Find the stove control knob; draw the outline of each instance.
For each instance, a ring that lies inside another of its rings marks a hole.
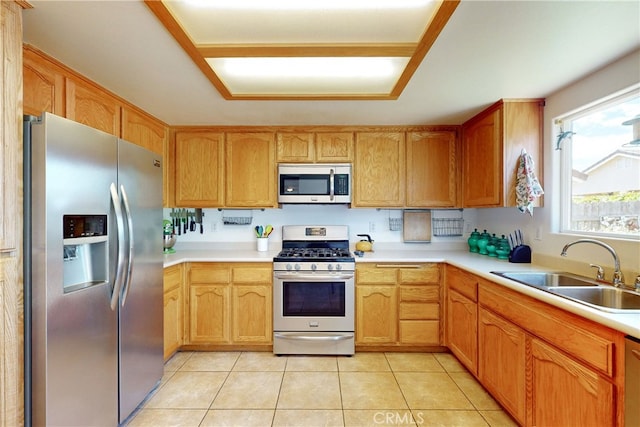
[[[294,267],[296,271],[298,271],[302,268],[301,267],[299,264],[295,264],[295,267]]]
[[[317,270],[317,266],[314,262],[314,264],[311,264],[311,269],[312,271],[316,271]]]
[[[338,264],[336,266],[336,270],[340,271],[341,269],[342,271],[342,265]]]
[[[333,270],[333,266],[332,264],[328,264],[327,267],[328,270],[331,271]]]
[[[286,264],[286,270],[288,271],[292,270],[292,265],[290,264]]]

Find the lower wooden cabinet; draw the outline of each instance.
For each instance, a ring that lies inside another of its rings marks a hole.
[[[442,346],[440,314],[441,310],[440,273],[440,265],[431,263],[408,264],[369,263],[356,265],[356,344],[362,347],[373,346],[395,346],[399,347]]]
[[[479,318],[478,331],[478,379],[516,420],[524,425],[575,426],[612,426],[624,424],[624,408],[621,398],[624,388],[624,334],[485,280],[479,278],[478,293]]]
[[[538,339],[531,339],[531,350],[532,418],[529,424],[543,426],[610,426],[619,425],[616,421],[616,403],[614,385],[595,371],[567,356],[560,351]]]
[[[166,360],[180,348],[183,343],[184,317],[183,278],[183,269],[182,264],[173,266],[164,269],[164,316],[163,320],[164,336],[164,358]]]
[[[356,289],[356,344],[395,344],[397,337],[397,294],[395,286],[358,286]]]
[[[189,293],[188,310],[189,314],[188,339],[186,345],[218,345],[247,344],[268,345],[272,344],[272,267],[270,263],[212,263],[190,263],[188,269],[188,283]]]
[[[477,291],[478,281],[476,277],[458,268],[447,265],[446,270],[447,302],[446,318],[447,338],[446,343],[450,350],[458,359],[472,374],[477,375],[478,353],[478,339],[477,332],[478,324]]]
[[[217,285],[212,284],[202,285],[191,283],[189,289],[189,344],[206,343],[230,343],[230,318],[229,314],[230,298],[230,290],[229,286],[225,284]]]
[[[481,356],[479,360],[478,376],[483,385],[495,396],[520,424],[524,424],[525,416],[526,392],[525,388],[526,358],[526,334],[522,329],[487,310],[480,307],[478,321],[478,345]]]

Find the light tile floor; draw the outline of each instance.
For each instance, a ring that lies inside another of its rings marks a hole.
[[[140,407],[129,423],[128,427],[149,426],[243,426],[299,426],[512,426],[517,425],[452,355],[440,353],[357,353],[352,357],[314,356],[277,356],[264,352],[180,352],[165,364],[165,374],[159,387]]]

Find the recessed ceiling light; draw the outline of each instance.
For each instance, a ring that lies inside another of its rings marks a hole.
[[[380,9],[407,9],[424,7],[435,0],[185,0],[185,2],[194,6],[203,8],[222,9],[250,10],[346,10],[367,9],[371,10]]]
[[[354,58],[318,57],[306,58],[221,58],[210,61],[219,64],[215,67],[222,67],[225,73],[231,74],[237,77],[279,77],[283,78],[294,77],[309,77],[342,78],[347,77],[374,78],[387,77],[393,74],[397,69],[389,58],[377,58],[358,57]]]

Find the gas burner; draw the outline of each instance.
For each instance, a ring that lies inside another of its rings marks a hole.
[[[304,259],[315,258],[320,258],[328,260],[338,258],[352,257],[348,249],[332,248],[288,248],[282,250],[278,255],[279,258],[300,258]]]

